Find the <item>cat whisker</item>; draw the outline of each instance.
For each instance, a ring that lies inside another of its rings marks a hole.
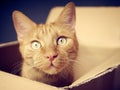
[[[33,67],[40,67],[38,68],[45,66],[46,62],[44,62],[37,60],[39,61],[36,60],[33,65]]]
[[[21,69],[22,63],[23,62],[17,62],[13,64],[11,68],[12,68],[11,71],[11,73],[16,75],[20,75],[21,70],[22,68]]]
[[[65,61],[57,61],[62,63],[67,62],[69,62],[72,63],[70,62],[75,63],[79,65],[81,63],[79,61],[75,60],[69,60]]]

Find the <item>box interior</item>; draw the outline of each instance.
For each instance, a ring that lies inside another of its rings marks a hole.
[[[20,69],[19,69],[21,66],[22,59],[19,51],[19,45],[17,41],[12,41],[14,42],[3,43],[5,44],[0,44],[0,61],[1,59],[0,66],[0,70],[14,74],[19,75]]]

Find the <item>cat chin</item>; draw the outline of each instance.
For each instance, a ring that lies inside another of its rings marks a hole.
[[[51,66],[45,70],[44,71],[45,73],[51,75],[55,75],[62,71],[62,70],[55,67],[55,66]]]

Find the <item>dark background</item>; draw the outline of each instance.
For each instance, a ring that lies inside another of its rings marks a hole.
[[[0,3],[0,43],[8,42],[17,40],[16,37],[17,37],[15,32],[12,20],[12,12],[15,10],[19,10],[21,11],[34,21],[37,23],[43,23],[45,22],[51,8],[55,7],[56,6],[64,6],[69,2],[71,1],[75,3],[76,6],[82,6],[80,7],[88,6],[86,7],[95,6],[107,6],[105,7],[114,6],[120,6],[120,0],[1,0]]]

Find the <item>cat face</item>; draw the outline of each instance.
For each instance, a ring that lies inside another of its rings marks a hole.
[[[76,58],[78,49],[78,44],[75,33],[75,28],[74,30],[75,24],[75,12],[74,5],[72,4],[68,4],[62,12],[56,21],[52,23],[48,24],[38,24],[38,25],[35,23],[22,13],[18,11],[14,11],[13,16],[14,25],[17,33],[19,44],[20,42],[20,49],[23,59],[23,63],[25,63],[31,66],[31,68],[38,69],[36,70],[42,71],[48,74],[56,74],[67,68],[71,67],[71,65]]]

